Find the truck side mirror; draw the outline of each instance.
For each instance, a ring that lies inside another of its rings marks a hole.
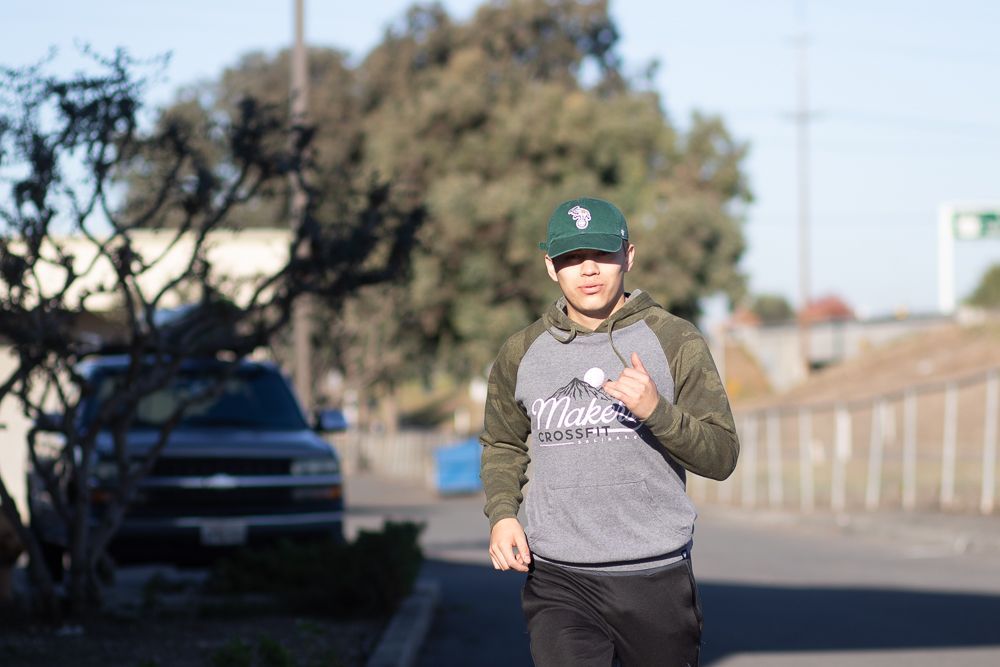
[[[343,412],[338,409],[322,409],[315,412],[314,423],[314,430],[321,432],[338,432],[347,430],[348,424]]]

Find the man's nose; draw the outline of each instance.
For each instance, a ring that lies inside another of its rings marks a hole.
[[[594,275],[599,273],[599,266],[594,260],[588,259],[581,264],[581,272],[585,275]]]

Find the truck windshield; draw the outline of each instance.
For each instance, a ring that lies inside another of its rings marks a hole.
[[[299,430],[308,428],[297,402],[284,379],[276,371],[257,368],[237,371],[233,376],[223,379],[209,370],[181,371],[167,387],[153,392],[139,401],[131,428],[160,428],[183,403],[194,400],[185,410],[179,426],[194,428],[242,428],[276,430]],[[100,408],[121,389],[121,372],[103,371],[95,378],[97,391],[93,400],[88,401],[83,411],[85,423],[90,423],[99,413]]]

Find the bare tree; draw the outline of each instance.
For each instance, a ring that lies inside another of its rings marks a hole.
[[[35,425],[28,437],[29,454],[67,530],[69,558],[68,606],[75,615],[99,604],[105,554],[138,484],[153,466],[187,408],[206,395],[193,395],[166,419],[151,453],[138,464],[128,458],[125,437],[141,399],[170,384],[186,358],[208,356],[234,362],[271,340],[289,320],[294,300],[306,293],[318,295],[336,312],[343,300],[364,286],[387,280],[404,269],[424,212],[393,187],[375,182],[342,198],[353,206],[337,208],[336,220],[317,217],[323,194],[310,179],[310,127],[288,125],[283,109],[244,98],[235,117],[190,119],[162,116],[149,131],[140,114],[146,81],[134,74],[140,67],[120,51],[111,59],[94,58],[100,73],[63,79],[44,74],[41,67],[4,71],[0,108],[0,177],[5,192],[0,198],[0,336],[13,346],[17,362],[9,377],[0,377],[0,400],[16,400]],[[308,198],[292,228],[286,261],[280,268],[251,275],[228,275],[211,261],[215,232],[239,227],[238,214],[250,205],[275,210],[275,225],[287,225],[289,184],[298,183]],[[85,333],[87,322],[104,317],[108,302],[118,305],[111,328],[119,350],[128,355],[129,364],[115,391],[83,427],[80,402],[95,391],[78,366],[103,348]],[[91,527],[87,483],[100,433],[112,434],[120,484],[99,525]],[[57,616],[57,598],[38,540],[31,534],[0,477],[0,508],[31,556],[31,581],[47,614]],[[167,324],[157,314],[181,295],[193,306],[181,321]],[[138,231],[156,229],[167,240],[154,251],[135,242]],[[51,432],[58,433],[58,456],[49,463],[37,454],[43,440],[52,447]],[[183,268],[160,280],[167,257],[183,253]],[[142,173],[143,190],[124,192],[125,179]]]

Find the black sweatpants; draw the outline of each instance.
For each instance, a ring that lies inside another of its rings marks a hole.
[[[522,591],[522,604],[530,637],[530,649],[536,667],[611,667],[616,656],[623,667],[697,667],[703,617],[689,557],[675,563],[647,572],[608,575],[588,572],[547,563],[535,559]]]

